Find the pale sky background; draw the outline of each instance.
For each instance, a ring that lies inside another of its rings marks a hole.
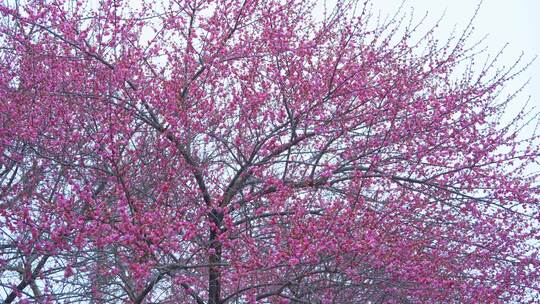
[[[528,106],[534,107],[533,112],[540,112],[540,0],[406,0],[403,8],[403,12],[410,12],[410,8],[414,8],[414,15],[418,18],[422,18],[427,11],[430,17],[426,20],[426,26],[433,25],[444,12],[444,16],[439,27],[441,38],[447,37],[456,25],[457,33],[467,25],[479,3],[480,9],[474,22],[475,34],[472,38],[480,38],[488,34],[484,46],[488,46],[487,53],[494,55],[507,43],[509,44],[497,66],[510,65],[524,52],[524,61],[529,61],[538,55],[538,57],[527,70],[522,73],[520,77],[507,84],[504,92],[511,93],[520,87],[528,79],[529,83],[522,93],[518,96],[505,111],[505,120],[510,121],[529,97]],[[403,0],[372,0],[374,11],[379,10],[384,14],[393,13],[400,5]],[[534,134],[535,124],[531,124],[521,132],[522,139]],[[540,172],[540,165],[530,165],[528,173]]]
[[[488,34],[484,45],[489,47],[487,51],[493,55],[508,42],[509,44],[499,65],[510,65],[523,51],[525,56],[525,62],[540,54],[540,0],[483,0],[477,17],[474,22],[476,39]],[[428,11],[429,15],[426,25],[432,25],[441,15],[445,13],[439,28],[442,35],[448,35],[453,28],[457,26],[458,31],[466,26],[480,1],[476,0],[406,0],[403,11],[408,13],[413,7],[415,17],[420,18]],[[529,85],[518,99],[522,101],[527,99],[528,95],[531,95],[530,105],[540,110],[540,56],[528,70],[523,73],[517,80],[509,85],[509,90],[530,78]],[[400,6],[403,0],[373,0],[374,10],[380,10],[383,14],[390,13]]]

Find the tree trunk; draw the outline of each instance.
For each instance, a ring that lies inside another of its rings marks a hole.
[[[210,214],[211,221],[215,224],[215,229],[211,228],[210,232],[209,243],[209,265],[210,263],[209,272],[209,297],[208,304],[218,304],[221,302],[220,299],[221,285],[220,278],[220,268],[222,252],[222,245],[218,238],[218,233],[222,223],[223,215],[222,213],[215,210],[213,210]]]

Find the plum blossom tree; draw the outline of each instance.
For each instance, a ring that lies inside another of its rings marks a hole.
[[[469,43],[472,25],[445,41],[438,41],[436,26],[421,33],[420,26],[399,14],[389,19],[377,19],[367,2],[341,0],[333,8],[302,0],[189,0],[99,1],[31,0],[0,3],[0,296],[4,303],[404,303],[485,303],[532,302],[540,300],[539,222],[540,218],[538,176],[527,169],[538,161],[539,146],[536,136],[520,136],[522,128],[537,121],[526,107],[507,123],[502,115],[516,95],[501,96],[504,86],[529,64],[520,60],[508,68],[498,68],[497,57],[480,63],[476,43]]]

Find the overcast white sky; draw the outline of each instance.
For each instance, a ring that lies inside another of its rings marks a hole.
[[[495,53],[508,42],[509,44],[500,64],[511,64],[513,60],[523,52],[525,53],[525,59],[529,60],[540,54],[540,0],[483,0],[475,23],[476,38],[488,34],[486,43],[489,53]],[[428,24],[434,22],[446,11],[440,27],[442,34],[448,33],[456,24],[460,28],[465,27],[480,1],[478,0],[406,0],[404,8],[407,12],[414,7],[414,15],[420,18],[428,11],[430,16]],[[538,58],[530,69],[526,71],[518,81],[531,78],[530,83],[525,92],[519,99],[526,99],[527,95],[531,95],[531,104],[540,109],[540,58]],[[384,13],[389,13],[396,9],[401,4],[402,0],[372,0],[375,10],[380,10]],[[512,85],[518,86],[517,82]]]
[[[489,47],[487,51],[493,55],[507,43],[509,44],[499,65],[510,65],[523,51],[526,62],[538,55],[538,57],[529,69],[524,72],[519,78],[507,85],[507,93],[517,89],[525,81],[530,80],[524,92],[515,99],[514,107],[507,108],[506,119],[510,120],[530,95],[529,106],[535,106],[535,112],[540,111],[540,0],[483,0],[475,22],[475,34],[477,38],[488,35],[484,45]],[[448,35],[456,24],[458,29],[465,27],[480,1],[476,0],[405,0],[404,11],[410,11],[410,7],[414,8],[414,15],[420,18],[428,11],[430,17],[426,25],[432,24],[444,13],[444,18],[440,25],[441,35]],[[401,5],[402,0],[371,0],[375,10],[381,10],[382,14],[392,12]],[[526,137],[534,132],[534,124],[523,130],[522,136]],[[540,171],[540,166],[530,166],[530,173]]]

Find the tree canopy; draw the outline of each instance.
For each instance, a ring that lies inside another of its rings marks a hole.
[[[535,302],[540,300],[539,246],[540,218],[538,176],[529,168],[538,162],[539,145],[536,135],[523,136],[523,128],[536,125],[536,115],[525,106],[511,121],[504,116],[506,107],[514,107],[515,95],[503,96],[500,91],[529,64],[519,58],[511,67],[499,67],[498,56],[480,62],[478,45],[469,39],[474,22],[447,40],[439,41],[436,24],[428,29],[403,13],[384,19],[373,13],[368,2],[339,1],[331,7],[305,0],[165,0],[161,1],[79,0],[14,1],[0,3],[0,298],[6,303],[286,303],[484,303]]]

